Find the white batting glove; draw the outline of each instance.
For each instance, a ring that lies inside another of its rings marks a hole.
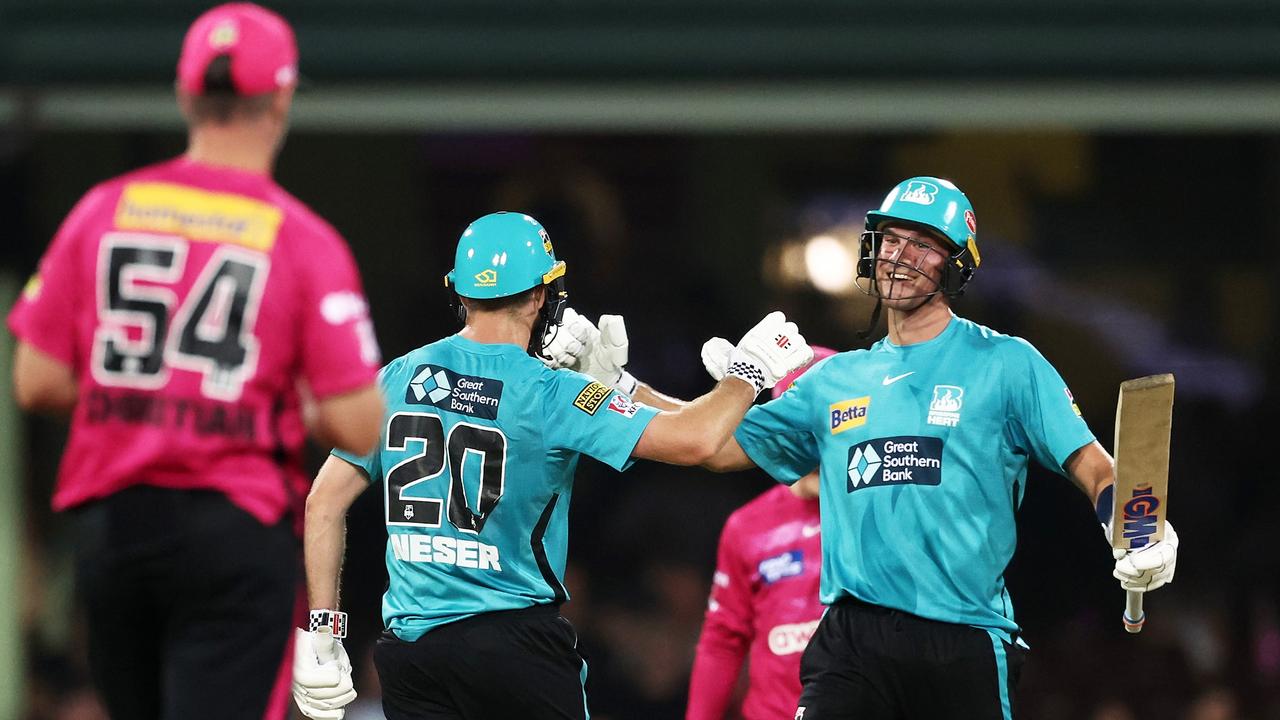
[[[753,386],[757,394],[763,390],[771,387],[790,372],[803,366],[812,360],[813,352],[795,324],[786,320],[783,312],[775,311],[766,316],[754,327],[745,334],[731,353],[725,376],[742,379]]]
[[[562,322],[551,341],[544,345],[542,361],[553,369],[567,368],[576,370],[579,366],[580,358],[584,355],[592,341],[592,335],[598,337],[598,330],[587,318],[579,314],[572,308],[565,308],[562,315]]]
[[[1172,582],[1175,573],[1178,543],[1178,536],[1171,523],[1166,520],[1164,539],[1139,550],[1127,550],[1113,549],[1113,556],[1116,561],[1113,573],[1126,591],[1149,592]]]
[[[556,336],[543,351],[552,359],[547,364],[553,368],[566,368],[583,373],[602,383],[629,395],[634,394],[638,384],[635,378],[624,369],[628,361],[629,345],[624,319],[617,315],[600,315],[599,328],[588,319],[571,308],[566,308],[562,317],[562,326]]]
[[[293,669],[292,692],[294,699],[302,713],[313,720],[342,720],[345,713],[344,707],[356,699],[357,695],[353,688],[351,664],[341,641],[335,638],[330,628],[322,628],[314,632],[295,629],[295,652]]]
[[[717,382],[723,379],[730,362],[730,357],[735,347],[730,341],[720,337],[713,337],[704,344],[701,351],[701,356],[704,366],[708,372]]]

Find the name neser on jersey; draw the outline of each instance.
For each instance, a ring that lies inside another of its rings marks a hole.
[[[403,562],[444,564],[466,569],[474,569],[502,572],[498,548],[475,540],[438,535],[392,533],[388,536],[395,559]]]

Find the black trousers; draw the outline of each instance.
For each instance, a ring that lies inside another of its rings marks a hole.
[[[1012,719],[1014,692],[1027,652],[1023,646],[1009,643],[983,629],[929,620],[895,610],[852,601],[841,601],[828,609],[802,657],[801,674],[803,689],[795,718],[801,720],[1008,720]]]
[[[387,720],[562,720],[586,720],[587,714],[584,689],[586,665],[576,648],[577,634],[555,605],[540,605],[525,609],[487,613],[433,629],[414,642],[404,642],[390,632],[384,632],[373,653],[383,693],[383,709]]]
[[[297,595],[299,546],[288,518],[268,528],[216,492],[175,490],[137,486],[77,510],[77,585],[88,618],[90,667],[95,684],[112,720],[257,720],[264,717],[285,657]]]

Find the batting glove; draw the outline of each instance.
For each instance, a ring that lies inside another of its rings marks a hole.
[[[776,384],[782,377],[812,361],[813,352],[795,324],[786,320],[783,312],[775,311],[769,314],[743,336],[731,353],[725,376],[738,378],[751,384],[757,393]]]
[[[1171,523],[1166,520],[1164,539],[1139,550],[1127,550],[1113,549],[1113,556],[1116,561],[1113,573],[1126,591],[1149,592],[1172,582],[1175,573],[1178,543],[1178,536]]]
[[[623,317],[616,315],[600,315],[599,327],[571,308],[565,308],[560,331],[544,351],[552,360],[547,364],[553,368],[566,368],[583,373],[602,383],[629,395],[633,395],[638,385],[637,380],[624,369],[629,357],[629,342]]]
[[[561,324],[551,341],[543,347],[543,362],[553,369],[565,368],[577,370],[582,356],[587,352],[592,336],[599,336],[598,331],[590,321],[572,308],[564,308]]]
[[[335,638],[331,629],[326,627],[313,632],[295,629],[295,652],[293,669],[292,692],[294,699],[302,713],[313,720],[342,720],[345,712],[344,707],[356,699],[357,695],[353,688],[351,663],[341,641]]]
[[[708,372],[717,382],[723,379],[730,362],[730,357],[735,347],[730,341],[720,337],[713,337],[704,344],[701,351],[701,356],[704,366]]]

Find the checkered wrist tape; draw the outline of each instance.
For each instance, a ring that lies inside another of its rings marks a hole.
[[[763,371],[758,367],[750,363],[739,361],[730,364],[726,370],[725,377],[733,376],[743,380],[751,384],[754,388],[757,394],[763,390],[765,386],[765,379]]]
[[[348,613],[332,610],[311,610],[309,616],[308,631],[315,632],[326,627],[331,629],[334,638],[342,639],[347,636]]]

